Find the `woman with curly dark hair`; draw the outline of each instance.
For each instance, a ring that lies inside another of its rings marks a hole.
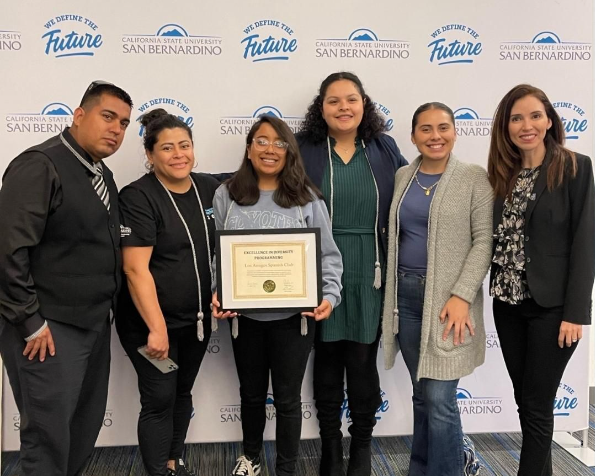
[[[308,176],[323,193],[330,213],[334,238],[342,254],[344,267],[342,305],[334,309],[330,319],[318,324],[315,347],[314,376],[314,392],[322,441],[321,476],[343,476],[343,460],[341,418],[344,395],[344,376],[346,372],[351,424],[349,430],[352,437],[348,476],[369,476],[371,472],[371,437],[376,421],[375,414],[382,401],[376,360],[379,342],[379,328],[382,300],[382,269],[386,252],[386,229],[396,170],[407,163],[393,139],[384,133],[385,125],[372,100],[365,92],[360,79],[352,73],[339,72],[330,75],[321,84],[319,92],[308,109],[305,122],[297,138]]]

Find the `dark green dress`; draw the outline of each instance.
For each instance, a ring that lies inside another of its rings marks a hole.
[[[346,340],[369,344],[376,339],[379,326],[381,309],[381,290],[373,288],[375,264],[375,230],[377,193],[373,175],[360,140],[356,144],[356,150],[351,160],[346,165],[336,152],[332,149],[333,181],[333,236],[342,255],[344,268],[342,278],[342,302],[332,313],[329,319],[321,322],[319,327],[320,339],[324,342]],[[330,169],[327,165],[322,182],[322,191],[330,211],[331,207]]]

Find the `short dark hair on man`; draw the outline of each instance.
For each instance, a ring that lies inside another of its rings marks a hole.
[[[86,108],[92,105],[94,105],[103,94],[107,94],[115,97],[121,100],[127,104],[132,108],[133,104],[131,97],[126,91],[115,85],[106,81],[96,80],[89,85],[82,98],[79,107]]]

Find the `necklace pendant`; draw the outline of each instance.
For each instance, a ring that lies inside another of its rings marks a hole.
[[[431,191],[432,190],[428,189],[425,191],[425,195],[428,196],[429,196]]]

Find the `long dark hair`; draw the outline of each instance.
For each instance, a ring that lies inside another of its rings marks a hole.
[[[575,153],[564,147],[565,135],[563,123],[545,93],[539,88],[526,84],[521,84],[512,88],[499,103],[494,116],[487,168],[489,180],[497,197],[506,197],[511,193],[522,166],[521,154],[517,146],[512,142],[508,129],[512,107],[516,101],[529,95],[533,96],[543,104],[547,116],[551,121],[551,127],[547,130],[544,141],[546,149],[550,159],[547,169],[547,187],[551,190],[562,184],[566,175],[573,177],[577,174],[577,166]]]
[[[253,125],[246,138],[246,145],[242,162],[238,170],[226,183],[230,197],[240,205],[253,205],[257,203],[260,197],[260,192],[258,186],[258,176],[251,162],[248,158],[248,150],[257,132],[264,123],[270,124],[281,139],[289,144],[287,149],[285,166],[277,177],[278,186],[273,195],[273,199],[276,204],[284,208],[289,208],[293,206],[302,206],[323,196],[307,176],[295,137],[285,122],[277,117],[262,115]]]
[[[387,129],[384,121],[371,98],[367,95],[360,80],[355,74],[348,72],[338,72],[330,75],[321,83],[318,95],[315,96],[306,113],[305,120],[300,129],[312,142],[317,143],[325,141],[328,134],[328,126],[322,115],[323,102],[328,88],[332,83],[341,80],[348,80],[354,83],[364,102],[364,107],[362,120],[358,128],[358,137],[366,143],[377,137]]]

